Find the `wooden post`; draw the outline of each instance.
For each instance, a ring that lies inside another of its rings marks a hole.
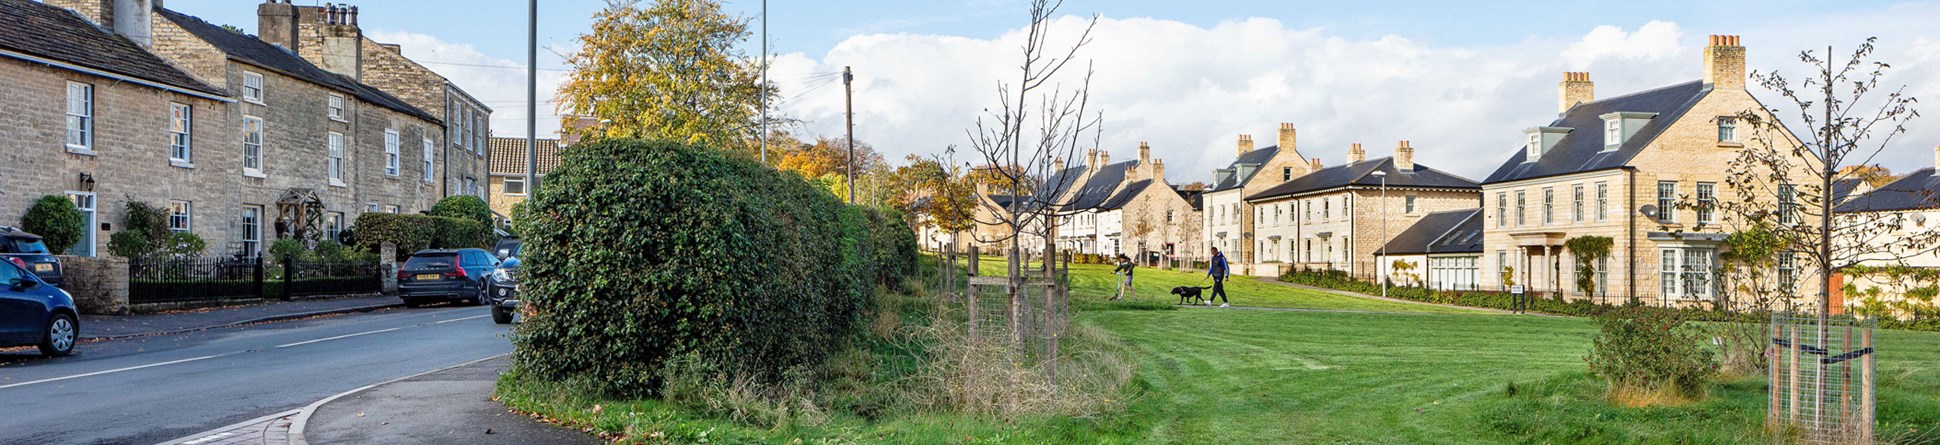
[[[1874,408],[1875,386],[1874,363],[1875,352],[1860,357],[1861,364],[1860,411],[1859,421],[1860,443],[1870,443],[1874,438]],[[1860,343],[1860,349],[1871,349],[1873,345],[1873,329],[1862,329]]]
[[[967,260],[967,266],[966,271],[968,276],[979,276],[979,270],[978,261],[981,256],[977,245],[970,245]]]
[[[1799,400],[1800,380],[1799,375],[1800,347],[1799,336],[1800,332],[1796,320],[1790,321],[1791,329],[1788,350],[1789,371],[1787,391],[1788,403],[1788,424],[1797,424],[1799,413]]]
[[[1852,424],[1857,418],[1853,413],[1852,397],[1854,392],[1852,386],[1856,383],[1852,377],[1852,360],[1846,360],[1839,363],[1839,370],[1843,378],[1838,389],[1842,415],[1841,424],[1845,427],[1842,435],[1850,436],[1856,434],[1857,430]],[[1852,324],[1848,323],[1843,328],[1843,340],[1838,351],[1828,348],[1828,357],[1858,348],[1853,348]]]
[[[1784,352],[1778,348],[1777,344],[1767,339],[1768,383],[1769,387],[1767,425],[1768,429],[1776,431],[1780,419],[1781,403],[1779,385],[1780,381],[1779,377],[1780,355]],[[1780,337],[1781,333],[1779,326],[1774,319],[1769,325],[1769,336],[1772,340]]]

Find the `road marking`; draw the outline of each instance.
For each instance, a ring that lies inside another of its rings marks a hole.
[[[489,313],[484,315],[480,315],[460,318],[448,320],[440,321],[431,324],[440,324],[460,321],[465,320],[481,318],[489,316]]]
[[[276,348],[283,348],[308,344],[352,337],[394,331],[401,329],[403,327],[399,327],[349,334],[336,336],[286,344],[277,346]]]
[[[210,359],[224,356],[229,354],[219,354],[165,362],[100,371],[61,377],[4,385],[0,385],[0,389],[2,389],[65,380],[114,373],[167,365]]]

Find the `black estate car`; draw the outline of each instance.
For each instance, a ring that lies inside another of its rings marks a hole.
[[[453,301],[477,305],[486,303],[489,278],[497,268],[499,262],[485,249],[467,248],[463,249],[432,249],[415,252],[398,271],[398,286],[400,295],[406,305],[415,306],[436,301]]]

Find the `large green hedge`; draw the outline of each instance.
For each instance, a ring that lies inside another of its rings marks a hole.
[[[444,198],[439,201],[427,212],[431,215],[454,218],[477,222],[489,229],[493,224],[492,211],[487,203],[479,197],[467,195],[456,195]]]
[[[474,221],[455,218],[410,214],[366,213],[359,216],[354,223],[357,245],[371,252],[378,252],[385,241],[396,244],[398,258],[402,259],[419,250],[430,248],[487,248],[493,239],[491,228]]]
[[[521,291],[529,319],[516,330],[515,368],[541,378],[579,381],[618,396],[649,395],[660,388],[663,366],[673,360],[701,359],[721,371],[761,379],[774,379],[794,368],[813,366],[831,354],[858,325],[857,318],[876,282],[894,282],[915,265],[914,235],[892,215],[844,204],[805,180],[717,150],[665,141],[604,140],[575,146],[521,212],[520,232],[524,243]]]
[[[21,229],[43,237],[43,244],[53,253],[63,253],[83,239],[86,230],[92,230],[92,227],[86,227],[85,217],[68,197],[52,195],[46,195],[37,199],[22,216],[20,225]]]

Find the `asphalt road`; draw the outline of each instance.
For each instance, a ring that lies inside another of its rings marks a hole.
[[[0,444],[154,444],[276,412],[299,408],[326,397],[363,386],[511,352],[507,325],[492,324],[486,307],[442,307],[397,309],[308,320],[273,323],[184,334],[81,344],[73,356],[54,359],[41,358],[29,351],[0,353]]]

